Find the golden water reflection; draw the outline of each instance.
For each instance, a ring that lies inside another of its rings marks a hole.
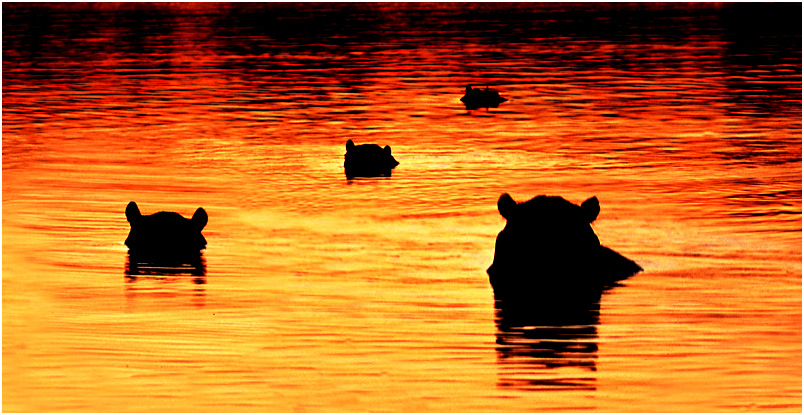
[[[784,16],[799,18],[800,5],[411,4],[203,5],[31,5],[3,3],[3,410],[29,412],[292,412],[510,412],[801,411],[801,33]],[[502,192],[522,201],[539,194],[559,195],[576,204],[596,195],[602,210],[593,227],[601,242],[639,263],[646,270],[561,321],[544,321],[544,315],[506,316],[497,310],[485,270],[493,261],[495,236],[505,225],[495,206]],[[158,265],[127,256],[125,205],[140,200],[144,211],[208,212],[207,248],[198,259]],[[391,177],[347,180],[342,167],[346,140],[390,145],[399,164]],[[509,99],[497,108],[469,111],[459,102],[466,84],[487,84]]]

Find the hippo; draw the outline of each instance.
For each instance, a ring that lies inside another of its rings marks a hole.
[[[465,104],[467,110],[472,110],[482,108],[497,108],[500,103],[507,101],[507,99],[501,97],[498,91],[490,90],[487,85],[485,89],[474,88],[470,85],[466,85],[465,94],[460,100]]]
[[[366,177],[389,176],[392,169],[396,167],[399,163],[392,155],[390,146],[387,145],[383,148],[375,144],[369,144],[355,145],[351,139],[346,142],[346,150],[344,167],[347,178],[358,177]]]
[[[173,255],[200,253],[206,246],[206,241],[201,232],[209,220],[205,210],[199,207],[190,220],[175,212],[159,212],[149,215],[142,215],[136,203],[132,201],[127,206],[125,211],[127,219],[131,226],[129,235],[125,242],[131,253],[142,254],[154,254],[169,257]]]
[[[590,225],[597,217],[600,211],[599,200],[593,196],[578,206],[558,196],[538,196],[526,202],[518,203],[507,192],[498,199],[498,210],[508,223],[497,237],[493,262],[487,272],[497,300],[523,300],[527,302],[560,303],[576,302],[583,304],[598,301],[604,289],[641,271],[641,267],[631,260],[602,245]]]

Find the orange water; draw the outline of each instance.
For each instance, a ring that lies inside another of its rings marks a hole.
[[[473,412],[573,411],[594,412],[801,411],[801,40],[796,23],[801,6],[578,5],[456,6],[440,5],[168,6],[15,6],[3,3],[3,411],[16,412],[314,411]],[[598,320],[578,325],[510,330],[498,323],[486,269],[492,262],[496,234],[505,226],[495,204],[503,191],[522,201],[539,194],[560,195],[577,204],[596,194],[602,207],[594,228],[601,242],[639,263],[646,270],[603,295]],[[203,277],[188,273],[126,277],[126,204],[133,199],[144,214],[170,209],[189,217],[201,205],[209,213]],[[389,178],[345,180],[342,164],[347,139],[390,146],[400,164]],[[493,86],[509,100],[496,109],[467,112],[458,101],[468,83]],[[774,25],[745,24],[772,16]]]

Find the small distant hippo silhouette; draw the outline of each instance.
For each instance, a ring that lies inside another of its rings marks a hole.
[[[125,242],[131,252],[165,255],[180,254],[198,252],[206,247],[206,241],[201,232],[209,220],[205,210],[199,207],[190,220],[175,212],[159,212],[149,215],[142,215],[136,203],[131,201],[126,208],[126,217],[131,226],[129,235]]]
[[[383,148],[375,144],[369,144],[355,145],[352,140],[348,140],[346,144],[345,164],[344,162],[345,173],[348,178],[355,177],[365,177],[388,176],[391,174],[391,170],[400,164],[392,155],[390,146],[387,145]]]
[[[467,110],[472,110],[482,108],[497,108],[503,102],[507,101],[507,99],[501,97],[498,91],[488,88],[488,86],[484,89],[474,88],[470,85],[466,85],[465,94],[460,100],[465,104]]]
[[[556,301],[582,293],[590,298],[598,298],[604,288],[642,271],[640,266],[612,250],[601,245],[590,225],[597,217],[600,211],[599,200],[594,196],[578,206],[558,196],[538,196],[526,202],[518,203],[507,193],[500,196],[497,209],[508,222],[497,238],[493,263],[487,271],[497,299],[514,298],[537,298],[541,301]]]

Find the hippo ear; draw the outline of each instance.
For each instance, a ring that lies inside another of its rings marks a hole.
[[[387,155],[391,155],[391,149],[389,145],[386,145],[383,150],[384,150],[384,151]]]
[[[517,204],[509,194],[505,193],[500,196],[498,203],[498,209],[500,213],[504,218],[509,219],[513,214],[517,205]]]
[[[125,212],[126,216],[129,223],[133,223],[133,221],[137,220],[142,216],[140,212],[136,203],[132,201],[127,205]]]
[[[198,226],[200,232],[204,228],[208,221],[208,216],[203,208],[199,207],[195,212],[192,218],[192,222]]]
[[[348,152],[355,148],[355,145],[351,139],[349,139],[346,144],[346,148],[347,152]]]
[[[598,215],[600,211],[599,201],[596,197],[592,197],[581,204],[583,218],[586,222],[590,223],[594,221]]]

